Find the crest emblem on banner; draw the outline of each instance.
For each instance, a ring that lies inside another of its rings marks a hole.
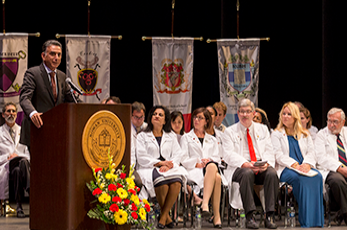
[[[161,83],[165,85],[167,87],[171,89],[171,91],[175,92],[182,84],[184,81],[184,77],[182,64],[180,63],[173,62],[169,63],[165,63],[161,71],[163,73],[161,76]]]
[[[13,84],[17,76],[19,63],[19,59],[26,59],[26,55],[23,51],[19,51],[21,52],[18,52],[18,57],[1,57],[0,60],[0,89],[5,92],[12,86],[15,91],[19,92],[20,87],[18,84],[14,85]]]
[[[225,77],[229,86],[227,89],[229,95],[235,95],[238,97],[243,97],[254,92],[249,88],[252,88],[254,72],[255,68],[254,67],[254,60],[250,61],[247,56],[248,55],[242,56],[235,55],[230,57],[231,62],[225,64]]]
[[[160,73],[158,70],[157,76],[157,80],[159,80],[155,82],[155,89],[156,87],[158,93],[179,94],[177,93],[186,92],[190,90],[190,85],[192,84],[188,84],[187,80],[189,75],[185,74],[184,65],[184,63],[182,59],[177,59],[173,60],[169,59],[164,59],[161,63],[162,68],[161,66]]]
[[[96,95],[98,98],[97,93],[101,93],[101,89],[95,89],[98,81],[98,75],[97,68],[101,66],[98,63],[99,59],[95,54],[93,62],[87,61],[82,61],[82,59],[80,56],[76,58],[77,64],[73,67],[77,67],[80,69],[79,70],[77,74],[77,80],[79,85],[84,93],[83,95],[85,96]],[[82,69],[81,66],[82,66],[86,67]]]

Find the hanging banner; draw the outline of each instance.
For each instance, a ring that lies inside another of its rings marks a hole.
[[[193,38],[152,38],[153,75],[153,101],[154,105],[162,105],[167,107],[171,112],[177,110],[183,113],[185,125],[185,131],[188,132],[191,126],[192,91],[193,69],[193,42],[194,42]]]
[[[218,60],[219,71],[220,93],[220,99],[227,107],[227,113],[223,123],[224,125],[229,126],[237,122],[238,122],[237,109],[238,101],[242,98],[249,98],[257,107],[258,101],[259,68],[259,59],[260,39],[222,39],[217,40]]]
[[[24,116],[24,114],[19,104],[19,97],[23,80],[24,74],[27,69],[28,51],[28,33],[7,33],[4,35],[0,33],[0,108],[2,109],[5,104],[9,102],[14,102],[17,106],[17,116],[16,123],[20,125]]]
[[[66,75],[71,78],[75,85],[79,87],[84,95],[79,97],[86,103],[99,103],[104,99],[110,97],[110,46],[111,36],[77,35],[66,35]]]

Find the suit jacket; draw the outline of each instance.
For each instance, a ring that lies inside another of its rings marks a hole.
[[[279,179],[282,172],[286,167],[289,167],[297,161],[289,156],[289,144],[287,136],[283,128],[281,131],[276,130],[272,132],[271,137],[272,142],[276,160],[275,168],[277,172]],[[304,158],[303,163],[307,163],[316,168],[315,152],[313,142],[310,136],[305,137],[302,134],[298,141],[299,147],[301,151],[303,158]]]
[[[316,137],[315,142],[315,147],[317,164],[317,168],[320,172],[325,180],[329,172],[332,171],[336,172],[336,171],[342,163],[339,161],[339,157],[337,149],[337,139],[336,135],[331,133],[327,127],[319,131]],[[342,127],[341,134],[340,138],[344,144],[344,148],[347,149],[347,127]]]
[[[8,156],[13,153],[16,153],[18,156],[28,158],[26,159],[30,160],[30,155],[27,147],[19,143],[20,136],[20,132],[21,128],[16,123],[13,127],[13,131],[14,130],[16,134],[15,139],[15,143],[12,139],[9,132],[6,123],[0,127],[0,199],[4,200],[9,198],[9,187],[8,189],[9,181],[8,183],[9,177],[9,163]]]
[[[30,68],[27,70],[24,76],[20,96],[20,104],[25,114],[25,116],[22,122],[22,129],[21,134],[20,143],[30,146],[30,130],[31,120],[29,116],[31,112],[35,111],[44,113],[56,106],[62,103],[67,102],[74,102],[70,89],[70,87],[65,81],[66,77],[65,73],[59,70],[56,71],[57,85],[58,90],[57,93],[57,101],[58,102],[54,103],[52,88],[49,80],[48,75],[42,62],[41,65]]]

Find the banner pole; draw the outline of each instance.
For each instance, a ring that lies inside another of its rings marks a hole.
[[[237,7],[237,37],[239,40],[239,9],[240,5],[239,0],[237,0],[236,9]]]
[[[2,0],[2,2],[3,8],[2,6],[3,10],[3,34],[5,34],[5,0]]]
[[[88,35],[90,35],[90,8],[91,0],[88,0],[88,18],[87,27]]]
[[[172,16],[171,31],[171,36],[174,37],[173,33],[174,29],[174,12],[175,4],[175,0],[172,0],[172,11],[171,9]]]
[[[148,40],[152,40],[152,37],[142,36],[142,39],[143,41]],[[194,40],[203,41],[203,37],[202,36],[200,37],[195,37],[193,38]],[[175,37],[172,37],[172,39],[175,39]]]
[[[115,39],[122,40],[122,35],[111,35],[111,39]],[[54,36],[58,39],[62,37],[66,37],[66,34],[60,34],[58,33]],[[89,33],[88,36],[91,36]]]
[[[216,42],[217,42],[217,39],[209,39],[209,37],[206,41],[207,43]],[[263,38],[259,38],[261,42],[262,41],[270,41],[270,37],[267,37]],[[236,39],[241,39],[239,37]]]

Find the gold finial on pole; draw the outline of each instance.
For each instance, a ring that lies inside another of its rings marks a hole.
[[[88,34],[90,37],[90,10],[91,0],[88,0],[88,23],[87,21],[88,25],[87,26]]]

